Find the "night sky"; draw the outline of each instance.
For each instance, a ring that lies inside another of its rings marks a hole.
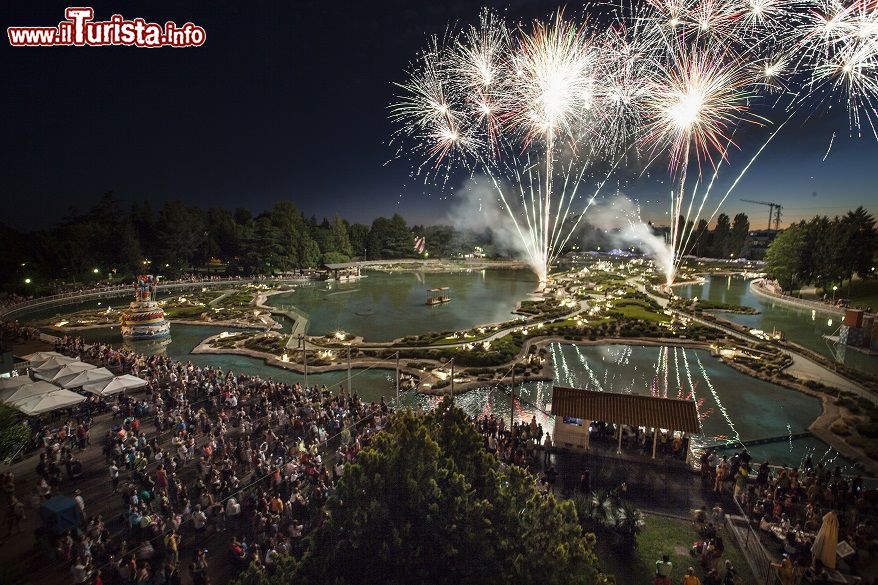
[[[474,22],[483,3],[398,0],[347,2],[299,0],[280,2],[215,2],[93,2],[97,20],[106,20],[114,13],[156,21],[193,22],[205,28],[208,42],[197,49],[141,49],[121,47],[12,48],[5,39],[0,50],[0,69],[4,81],[2,137],[6,146],[0,179],[5,221],[21,228],[46,227],[61,219],[70,206],[85,210],[110,189],[124,201],[152,198],[156,208],[166,199],[179,199],[202,206],[247,207],[256,214],[282,199],[290,199],[308,215],[340,215],[352,221],[370,222],[376,216],[401,212],[412,224],[447,221],[450,194],[461,185],[455,180],[442,189],[412,178],[408,161],[395,159],[387,108],[393,98],[392,81],[403,81],[405,68],[432,33],[442,33],[449,24]],[[730,213],[749,211],[753,227],[763,227],[768,210],[739,202],[740,197],[781,202],[785,207],[784,223],[819,213],[836,214],[861,204],[878,213],[878,143],[868,130],[861,138],[851,137],[846,112],[839,107],[808,120],[800,118],[790,123],[757,161],[721,210]],[[52,26],[62,19],[67,3],[14,1],[3,4],[3,26]],[[624,191],[643,203],[644,218],[663,223],[667,188],[656,180],[666,169],[659,165],[647,178],[624,184]],[[557,1],[518,0],[490,3],[515,20],[545,16],[557,7]],[[722,174],[728,183],[759,146],[754,140],[732,155],[733,171]],[[837,135],[826,162],[822,162],[834,131]],[[580,3],[567,3],[567,11],[579,11]]]

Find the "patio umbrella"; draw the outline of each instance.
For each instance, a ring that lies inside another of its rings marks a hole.
[[[112,378],[115,375],[108,369],[102,367],[90,369],[58,379],[56,382],[63,388],[73,388],[80,387],[86,384]]]
[[[39,365],[44,362],[53,357],[66,357],[61,354],[57,352],[53,351],[39,351],[23,356],[22,355],[22,360],[30,362],[31,366]]]
[[[58,356],[53,356],[41,362],[31,362],[31,367],[34,372],[40,372],[59,369],[67,364],[79,361],[75,358],[60,355]]]
[[[817,534],[811,550],[815,558],[819,558],[827,568],[834,569],[836,566],[836,552],[838,541],[839,523],[835,512],[830,510],[823,517],[821,526]]]
[[[33,416],[60,409],[69,407],[79,403],[85,401],[85,397],[72,391],[61,389],[39,395],[14,404],[16,408],[26,415]]]
[[[5,403],[13,405],[18,402],[32,398],[32,397],[48,393],[59,389],[58,387],[50,383],[43,381],[38,381],[23,385],[2,397]]]
[[[21,386],[33,382],[28,376],[16,376],[14,377],[4,378],[0,378],[0,391],[8,389],[15,389]]]
[[[122,392],[131,389],[146,386],[147,382],[145,380],[129,374],[124,375],[88,384],[82,386],[82,390],[101,396],[108,396]]]
[[[54,369],[46,371],[38,371],[34,374],[34,378],[55,382],[87,370],[95,369],[97,366],[88,363],[76,361],[65,365],[59,369]]]

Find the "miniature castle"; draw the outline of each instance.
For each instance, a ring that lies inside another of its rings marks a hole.
[[[139,275],[134,285],[135,293],[135,300],[129,304],[129,309],[121,312],[120,326],[123,338],[131,340],[154,339],[170,336],[170,323],[165,317],[164,312],[155,300],[156,287],[158,280],[151,275]]]

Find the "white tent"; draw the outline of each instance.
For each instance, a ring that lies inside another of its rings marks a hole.
[[[96,369],[95,365],[78,361],[66,365],[57,370],[39,371],[34,374],[35,378],[49,381],[54,383],[87,370]]]
[[[41,363],[33,362],[31,364],[32,370],[36,373],[47,373],[52,371],[56,372],[66,365],[70,363],[78,362],[79,360],[71,357],[63,356],[54,356]]]
[[[87,370],[55,380],[63,388],[73,388],[80,387],[86,384],[109,379],[115,377],[112,371],[102,367]]]
[[[15,405],[15,403],[32,398],[40,395],[59,390],[57,386],[44,381],[39,381],[23,385],[3,397],[4,403]]]
[[[43,363],[49,359],[55,357],[66,357],[61,354],[57,352],[53,351],[40,351],[23,356],[23,360],[29,362],[33,366]]]
[[[29,416],[32,416],[55,410],[69,407],[79,403],[85,401],[85,397],[69,390],[59,389],[54,391],[39,395],[23,401],[15,403],[14,406],[23,413]]]
[[[14,389],[26,384],[34,382],[27,376],[16,376],[14,377],[4,378],[0,378],[0,391],[8,389]]]
[[[110,380],[104,380],[88,384],[82,386],[83,390],[102,396],[108,396],[122,392],[131,389],[146,386],[147,382],[145,380],[129,374],[125,374],[114,378]]]

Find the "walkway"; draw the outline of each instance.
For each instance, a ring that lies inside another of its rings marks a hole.
[[[769,290],[762,285],[765,279],[753,279],[750,284],[750,290],[757,295],[770,298],[774,300],[798,307],[842,315],[845,313],[845,308],[832,305],[816,301],[812,301],[778,293]]]
[[[132,289],[131,285],[119,285],[42,297],[37,298],[0,309],[0,319],[5,320],[37,308],[58,306],[85,301],[124,296],[130,296]],[[199,288],[209,288],[236,285],[267,283],[294,283],[309,279],[305,277],[292,278],[265,279],[259,278],[229,278],[214,280],[176,282],[157,285],[157,291],[178,291]]]
[[[785,348],[779,348],[792,359],[792,364],[784,371],[802,380],[816,381],[873,401],[878,401],[878,397],[855,382],[833,371],[795,351]],[[678,315],[692,320],[698,323],[721,331],[727,335],[748,342],[758,341],[755,337],[744,333],[722,323],[711,321],[686,313],[682,313],[673,309],[668,309]],[[635,277],[630,277],[627,282],[652,298],[666,309],[669,303],[668,299],[653,294]]]

